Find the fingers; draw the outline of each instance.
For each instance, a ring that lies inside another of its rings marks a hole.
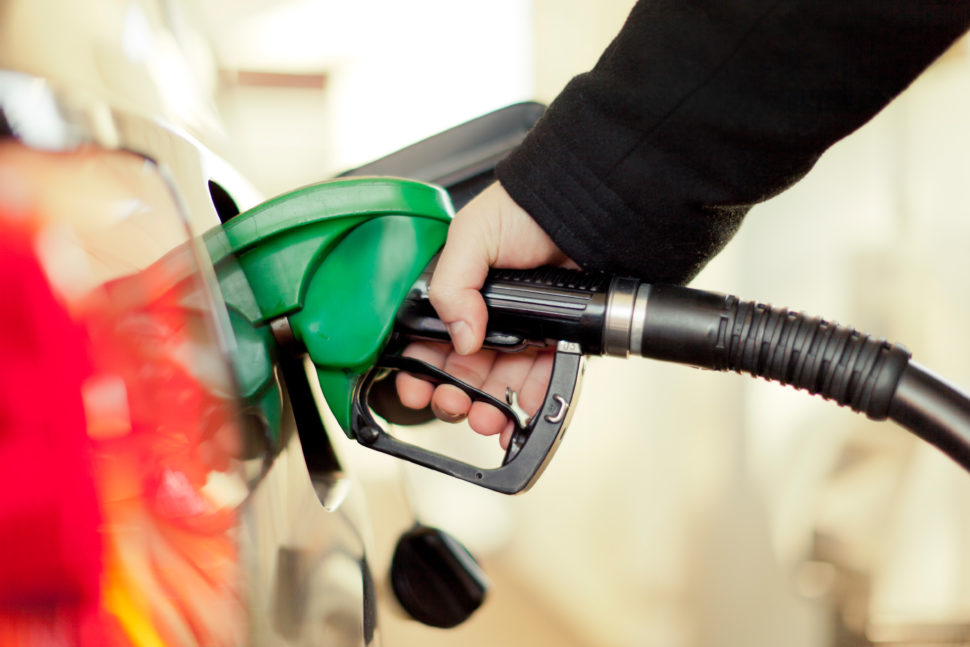
[[[435,387],[427,381],[412,376],[404,372],[399,372],[394,379],[399,398],[404,406],[414,409],[422,409],[429,405]],[[424,361],[438,368],[442,368],[451,349],[448,345],[422,342],[417,342],[408,345],[401,355]]]
[[[554,355],[552,351],[538,353],[527,374],[518,392],[518,400],[520,407],[531,416],[537,415],[545,397],[551,377]],[[514,430],[510,424],[502,430],[499,441],[502,448],[506,449],[511,439]]]
[[[443,344],[413,343],[406,348],[402,355],[419,359],[439,368],[468,384],[504,401],[507,387],[519,395],[519,406],[529,415],[534,415],[542,403],[551,373],[552,356],[550,352],[527,352],[506,354],[484,351],[466,357],[452,352],[449,347]],[[482,435],[504,434],[505,444],[512,429],[511,423],[499,409],[482,402],[473,403],[467,395],[456,387],[449,385],[434,386],[425,381],[402,372],[396,376],[396,384],[401,402],[408,407],[418,409],[431,405],[436,417],[448,422],[457,422],[468,416],[471,429]]]
[[[519,392],[519,405],[531,415],[535,415],[543,403],[551,378],[553,363],[555,355],[553,351],[539,353],[528,374]]]
[[[431,404],[433,411],[437,417],[448,422],[456,422],[466,417],[472,404],[470,398],[458,388],[450,385],[442,385],[435,388],[431,383],[403,372],[399,372],[394,380],[401,403],[410,408],[420,409]],[[481,388],[490,373],[495,357],[495,351],[481,351],[472,355],[464,356],[454,353],[448,345],[422,342],[409,344],[401,355],[424,361],[448,373],[458,379],[476,388]]]
[[[534,351],[503,355],[497,358],[488,377],[483,385],[482,390],[505,402],[506,388],[519,392],[535,360]],[[469,415],[469,423],[473,430],[484,435],[493,435],[501,432],[512,424],[501,411],[487,403],[476,402],[471,408]]]
[[[475,388],[481,388],[488,377],[495,360],[495,351],[481,351],[472,355],[465,356],[454,353],[449,355],[443,368],[446,372]],[[466,394],[456,387],[449,385],[441,385],[435,389],[431,404],[436,416],[445,421],[454,422],[464,419],[472,406],[472,400]]]

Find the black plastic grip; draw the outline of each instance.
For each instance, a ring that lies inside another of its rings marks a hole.
[[[786,309],[677,286],[653,285],[648,295],[641,350],[642,356],[695,365],[716,370],[743,372],[796,387],[835,401],[877,420],[885,419],[901,376],[909,361],[910,353],[904,348],[822,319]]]
[[[485,339],[485,347],[509,351],[518,350],[526,346],[554,346],[560,339],[580,343],[586,354],[602,353],[604,324],[612,277],[606,274],[544,267],[529,270],[492,269],[489,273],[481,291],[488,308],[489,316]],[[430,303],[427,285],[431,275],[427,271],[411,290],[398,312],[395,330],[407,339],[426,339],[434,341],[450,341],[448,333]]]
[[[533,270],[491,270],[481,292],[489,310],[489,330],[503,334],[520,336],[526,339],[551,343],[561,340],[579,342],[586,353],[596,354],[602,352],[604,323],[611,277],[605,274],[555,268],[541,268]]]

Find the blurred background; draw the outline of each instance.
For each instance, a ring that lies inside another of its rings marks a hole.
[[[766,382],[654,363],[593,358],[568,436],[539,483],[524,496],[505,498],[397,462],[337,439],[367,491],[374,524],[375,573],[385,573],[394,539],[417,519],[450,530],[479,557],[494,583],[484,609],[457,630],[433,630],[384,611],[382,620],[385,645],[512,645],[718,647],[722,646],[935,645],[970,644],[970,477],[890,424],[875,424],[823,401]],[[153,47],[180,47],[182,65],[150,68],[167,92],[144,100],[162,103],[168,117],[216,149],[267,197],[323,179],[491,110],[522,100],[549,102],[572,76],[592,66],[633,5],[629,0],[496,0],[458,3],[445,0],[204,0],[107,3],[98,28],[121,31],[129,57]],[[737,238],[693,285],[805,310],[905,344],[919,361],[964,386],[970,386],[970,288],[970,119],[970,47],[964,38],[875,120],[833,148],[798,186],[752,211]],[[44,70],[44,54],[22,41],[10,25],[39,24],[64,31],[61,47],[70,48],[74,4],[22,3],[4,15],[7,51],[22,52],[19,68]],[[441,424],[417,432],[474,456],[499,456],[495,442]],[[153,20],[167,22],[178,43],[146,43]],[[104,78],[125,63],[105,56],[96,62]],[[65,82],[82,72],[59,64]]]

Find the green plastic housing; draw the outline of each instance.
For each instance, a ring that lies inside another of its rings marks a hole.
[[[449,196],[440,186],[396,178],[347,178],[317,184],[277,197],[233,218],[205,240],[227,305],[238,348],[234,361],[243,397],[268,404],[273,383],[273,360],[276,350],[270,323],[285,317],[296,340],[302,343],[315,366],[323,395],[344,432],[350,437],[352,395],[358,378],[369,370],[388,341],[396,313],[412,284],[443,244],[454,211]]]

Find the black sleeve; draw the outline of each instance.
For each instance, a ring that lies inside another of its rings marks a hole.
[[[593,70],[572,80],[517,150],[497,166],[498,177],[514,200],[529,212],[567,254],[585,268],[627,273],[655,281],[682,283],[691,279],[732,237],[749,207],[782,191],[802,177],[828,147],[869,120],[970,26],[970,2],[965,0],[642,0],[636,4],[626,23]]]

